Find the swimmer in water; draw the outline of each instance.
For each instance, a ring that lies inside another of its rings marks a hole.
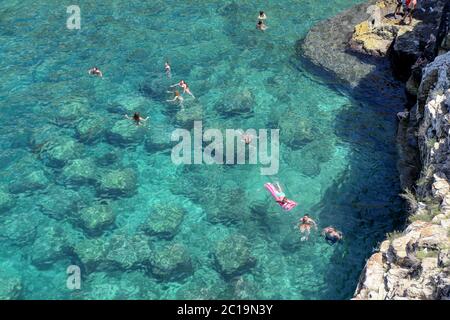
[[[324,228],[322,232],[322,235],[324,235],[326,240],[328,244],[332,245],[339,241],[341,241],[343,237],[342,232],[339,231],[334,228],[335,227],[330,226],[325,228]]]
[[[266,20],[267,18],[266,13],[265,15],[264,11],[260,11],[259,13],[258,20],[261,21]]]
[[[165,100],[168,102],[178,102],[181,107],[183,107],[184,98],[182,96],[179,92],[178,90],[175,90],[174,94],[174,98],[169,100]]]
[[[103,75],[99,68],[95,67],[92,68],[87,72],[91,75],[102,77],[103,77]]]
[[[145,118],[141,117],[139,113],[137,112],[135,112],[132,117],[130,117],[127,115],[125,115],[126,118],[134,121],[137,126],[143,125],[143,122],[147,121],[149,118],[150,117]]]
[[[310,218],[308,214],[305,214],[300,220],[298,227],[301,233],[305,235],[300,239],[303,241],[308,240],[310,234],[311,228],[312,227],[314,227],[317,231],[317,225],[315,221],[311,218]]]
[[[262,22],[264,21],[259,20],[256,26],[257,29],[263,31],[267,30],[268,27]]]
[[[165,62],[165,70],[166,74],[169,79],[171,78],[171,67],[168,62]]]
[[[183,93],[186,93],[190,95],[195,99],[195,97],[190,90],[187,83],[183,80],[180,81],[180,82],[171,86],[171,87],[175,87],[178,86],[182,88],[183,88]]]

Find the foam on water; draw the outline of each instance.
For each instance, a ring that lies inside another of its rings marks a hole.
[[[351,297],[365,259],[387,231],[392,230],[400,204],[397,196],[399,189],[396,168],[394,103],[378,104],[369,96],[356,99],[349,93],[327,84],[304,69],[295,54],[295,45],[314,23],[362,1],[356,0],[322,1],[264,1],[264,8],[255,7],[254,1],[140,1],[81,1],[82,26],[80,31],[66,30],[66,8],[57,2],[24,0],[3,2],[0,12],[0,70],[2,77],[0,92],[0,168],[2,175],[0,189],[15,199],[14,206],[0,213],[0,276],[19,278],[23,286],[21,298],[107,299],[240,298],[269,299],[342,299]],[[168,85],[185,78],[196,97],[196,102],[186,98],[186,111],[198,109],[204,128],[281,129],[280,172],[274,177],[261,177],[258,165],[224,166],[215,165],[175,166],[171,161],[168,133],[180,126],[178,106],[166,103]],[[75,247],[85,239],[99,239],[107,244],[113,236],[133,237],[141,232],[153,206],[159,203],[182,206],[187,213],[172,240],[145,235],[156,252],[164,252],[165,244],[182,244],[192,262],[193,273],[177,279],[162,279],[144,266],[123,269],[108,264],[89,271],[82,265],[82,290],[73,292],[66,288],[66,268],[71,264],[84,264]],[[76,159],[94,159],[97,172],[102,175],[114,170],[130,168],[137,176],[137,190],[129,197],[110,197],[99,191],[98,180],[82,185],[66,182],[64,170]],[[213,254],[221,240],[236,234],[245,235],[256,264],[240,273],[226,278],[218,270]],[[134,111],[150,117],[147,139],[160,135],[167,140],[162,148],[146,144],[137,133],[131,137],[132,144],[118,144],[110,133],[123,119],[123,113]],[[100,202],[107,202],[116,214],[115,223],[99,235],[87,234],[77,221],[77,211]],[[323,227],[332,224],[344,232],[345,242],[331,247],[315,233],[308,242],[301,242],[295,224],[304,213],[309,213]],[[283,213],[262,186],[269,180],[282,182],[288,196],[300,203],[292,212]],[[81,143],[61,163],[48,155],[54,141],[59,139],[67,143]],[[261,8],[267,12],[269,29],[264,33],[255,31],[256,15]],[[94,65],[99,66],[106,76],[102,79],[89,77],[86,71]],[[173,79],[166,80],[163,68],[166,58],[172,63]],[[86,136],[80,134],[82,121],[92,121]],[[76,198],[80,200],[73,206],[67,203]]]

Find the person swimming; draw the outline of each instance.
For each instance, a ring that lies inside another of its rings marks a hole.
[[[184,107],[183,106],[184,98],[182,96],[179,92],[180,91],[176,90],[172,93],[174,93],[174,98],[169,100],[165,100],[168,102],[178,102],[180,106]]]
[[[149,117],[145,118],[141,117],[139,113],[137,112],[135,112],[132,117],[130,117],[126,114],[125,116],[126,118],[134,121],[137,126],[142,125],[144,124],[142,123],[146,121],[150,118]]]
[[[170,79],[172,77],[171,74],[171,67],[169,63],[167,62],[165,62],[165,72],[168,78]]]
[[[332,245],[339,241],[343,240],[343,236],[342,232],[339,231],[334,228],[335,227],[330,226],[325,228],[324,228],[322,232],[322,235],[325,236],[325,240],[326,240],[328,244]]]
[[[102,77],[103,77],[103,75],[99,68],[98,67],[94,67],[90,69],[89,69],[88,73],[91,75]]]
[[[262,22],[264,21],[259,20],[256,26],[257,29],[263,31],[267,30],[268,27]]]
[[[310,234],[311,228],[312,227],[314,227],[317,231],[317,225],[315,221],[311,218],[310,218],[308,214],[305,214],[300,220],[298,227],[301,233],[305,235],[300,239],[303,241],[308,240]]]
[[[267,17],[264,11],[260,11],[259,13],[258,20],[261,21],[266,20],[267,18]]]
[[[190,95],[195,99],[195,97],[190,90],[188,85],[184,80],[180,80],[180,82],[169,87],[174,87],[178,86],[182,88],[183,89],[183,93],[186,93]]]

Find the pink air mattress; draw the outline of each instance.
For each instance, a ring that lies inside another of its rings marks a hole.
[[[273,185],[270,183],[266,183],[264,186],[271,194],[276,201],[281,200],[281,198],[277,196],[278,192],[274,185]],[[289,211],[293,209],[293,208],[297,206],[297,203],[291,200],[287,200],[287,202],[283,204],[281,204],[278,202],[277,202],[284,210]]]

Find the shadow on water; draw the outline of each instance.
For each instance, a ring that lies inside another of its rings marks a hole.
[[[333,74],[317,67],[302,57],[296,63],[297,67],[319,77],[335,90],[342,92],[353,100],[352,106],[343,109],[336,115],[335,126],[335,133],[344,144],[348,145],[351,149],[347,159],[349,164],[346,170],[325,193],[321,204],[315,208],[322,228],[331,225],[342,231],[344,235],[344,241],[333,248],[334,252],[326,275],[327,289],[322,294],[322,299],[348,299],[353,295],[360,272],[363,268],[365,261],[372,253],[377,244],[385,238],[385,234],[402,227],[406,220],[402,201],[398,195],[401,191],[398,172],[396,166],[398,159],[396,144],[396,132],[397,126],[396,113],[403,110],[406,102],[403,83],[394,78],[388,59],[361,57],[361,63],[371,63],[376,67],[354,87],[337,79]],[[373,167],[361,168],[361,159],[370,159],[365,163],[374,163]]]
[[[324,80],[335,89],[345,93],[354,99],[356,108],[342,110],[336,117],[335,132],[352,149],[348,158],[349,164],[348,169],[324,195],[323,206],[318,208],[321,226],[334,225],[344,233],[344,242],[335,248],[328,273],[325,275],[328,285],[322,296],[325,299],[349,298],[353,295],[360,272],[363,268],[365,261],[380,241],[384,240],[386,233],[403,228],[407,220],[403,204],[398,195],[401,191],[401,187],[396,166],[403,169],[406,165],[413,169],[400,174],[409,176],[406,185],[411,186],[418,176],[417,142],[415,138],[408,137],[402,130],[406,130],[405,123],[397,127],[396,113],[409,106],[403,83],[399,79],[406,81],[411,74],[412,66],[420,56],[425,56],[430,63],[437,54],[437,45],[443,38],[444,19],[436,29],[436,13],[427,14],[420,10],[414,17],[421,22],[410,31],[398,37],[395,43],[405,46],[415,45],[415,51],[397,53],[391,48],[387,58],[371,58],[348,52],[359,57],[362,63],[370,63],[376,68],[359,82],[356,87],[337,81],[334,75],[313,65],[304,58],[300,58],[299,69],[305,69]],[[362,155],[373,159],[380,164],[377,168],[361,168],[358,164]],[[438,40],[431,44],[427,41],[433,33]],[[373,119],[379,119],[375,128],[366,124],[374,123]],[[443,12],[449,12],[449,2]],[[417,81],[422,77],[420,69]],[[391,138],[386,140],[386,131]],[[358,270],[353,273],[348,270]]]

